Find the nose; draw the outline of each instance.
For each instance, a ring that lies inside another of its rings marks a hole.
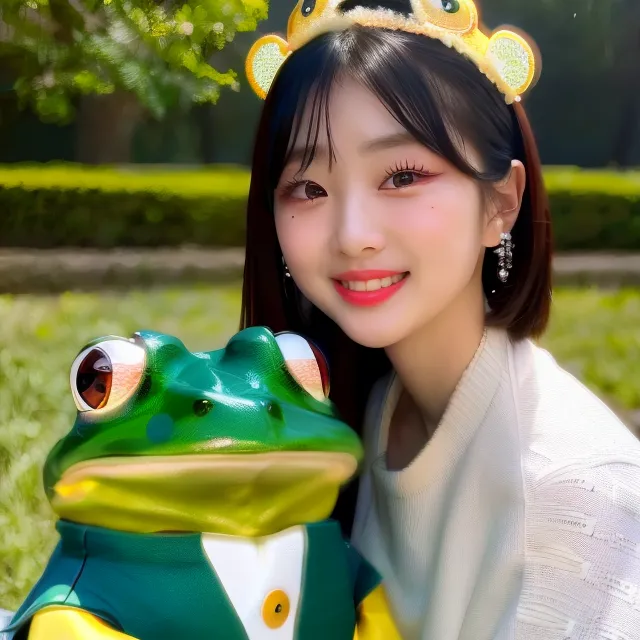
[[[385,244],[385,236],[374,206],[367,206],[367,201],[363,194],[352,194],[340,200],[336,210],[334,237],[336,246],[339,252],[346,256],[355,258],[360,257],[364,254],[373,254],[383,249]]]

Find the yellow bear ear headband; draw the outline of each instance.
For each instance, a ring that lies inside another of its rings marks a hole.
[[[360,7],[352,0],[299,0],[289,19],[287,30],[287,41],[276,35],[267,35],[259,39],[250,50],[246,62],[246,73],[251,86],[259,98],[265,98],[278,71],[289,55],[322,33],[342,30],[354,25],[392,29],[424,35],[439,40],[471,59],[504,95],[508,104],[520,100],[521,95],[532,85],[538,66],[532,46],[523,36],[507,29],[500,29],[489,37],[480,29],[477,9],[472,0],[408,0],[411,6],[411,14],[407,16],[389,9]]]

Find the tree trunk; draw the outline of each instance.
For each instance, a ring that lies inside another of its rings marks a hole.
[[[143,109],[134,94],[124,92],[117,93],[102,96],[94,95],[83,97],[81,101],[77,120],[76,161],[85,164],[125,164],[131,162],[133,138],[137,124],[141,121]]]

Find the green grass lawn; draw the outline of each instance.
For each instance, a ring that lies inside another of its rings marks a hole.
[[[68,387],[68,368],[84,341],[105,334],[127,335],[138,329],[152,329],[179,336],[191,350],[212,349],[222,345],[237,329],[239,294],[237,286],[118,294],[67,294],[60,296],[0,296],[0,505],[0,607],[15,608],[39,574],[55,542],[52,515],[44,498],[41,483],[42,463],[49,449],[70,427],[75,409]],[[543,343],[562,363],[597,392],[612,399],[616,405],[629,409],[640,410],[640,292],[633,290],[606,292],[594,290],[558,290],[555,297],[552,327]]]

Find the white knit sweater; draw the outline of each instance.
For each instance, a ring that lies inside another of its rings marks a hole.
[[[640,442],[590,391],[557,365],[551,356],[529,340],[512,343],[503,331],[490,328],[457,387],[435,435],[407,469],[388,471],[384,459],[387,428],[401,390],[395,375],[381,380],[372,394],[365,426],[366,457],[353,534],[354,544],[383,574],[402,636],[408,640],[640,640]]]

